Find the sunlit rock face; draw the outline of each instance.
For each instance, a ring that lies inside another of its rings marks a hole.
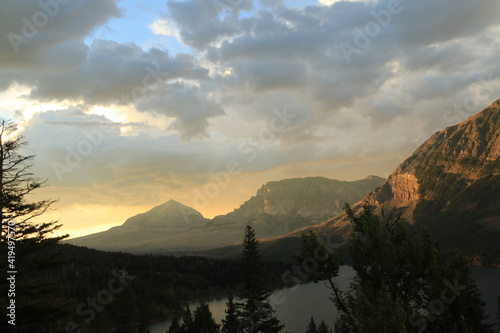
[[[413,225],[426,227],[443,248],[458,248],[471,257],[481,255],[484,263],[500,263],[500,100],[496,100],[492,105],[461,123],[434,134],[425,142],[396,169],[381,186],[370,193],[360,202],[353,206],[354,211],[360,211],[363,202],[368,202],[373,208],[375,212],[386,217],[397,214]],[[341,214],[335,218],[310,228],[319,233],[341,236],[345,238],[350,226],[346,214]],[[290,235],[295,238],[299,231]]]

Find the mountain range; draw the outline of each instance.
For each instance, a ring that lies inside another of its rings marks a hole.
[[[290,255],[298,247],[300,234],[310,230],[321,236],[329,236],[336,242],[343,243],[349,234],[350,224],[346,214],[341,212],[344,203],[352,203],[353,211],[360,211],[364,202],[368,203],[376,213],[391,216],[399,215],[413,227],[426,228],[439,245],[446,250],[457,249],[472,260],[482,264],[500,264],[500,100],[459,124],[448,127],[434,134],[403,162],[395,170],[386,180],[376,176],[353,182],[338,181],[320,177],[299,178],[270,182],[262,186],[255,195],[232,212],[207,220],[197,211],[172,200],[147,212],[128,219],[123,225],[104,232],[69,240],[73,244],[108,250],[120,250],[132,252],[180,252],[222,257],[237,255],[244,225],[252,225],[261,241],[261,246],[265,256],[280,259]]]
[[[427,229],[434,240],[445,250],[458,250],[476,264],[500,265],[500,98],[487,108],[459,124],[447,128],[434,134],[403,162],[396,169],[381,186],[375,189],[351,207],[358,213],[366,201],[376,213],[387,217],[399,215],[412,226]],[[345,212],[320,224],[298,230],[284,236],[264,241],[262,245],[276,256],[284,256],[292,246],[297,246],[301,232],[312,231],[323,237],[330,237],[337,242],[344,242],[349,232],[350,224]],[[216,251],[210,254],[220,256],[231,251],[227,248],[222,251]]]
[[[144,213],[129,218],[124,224],[102,232],[68,240],[68,243],[103,250],[113,250],[137,253],[194,251],[214,248],[241,241],[244,235],[244,227],[251,224],[259,237],[274,237],[289,233],[294,230],[316,224],[339,214],[345,202],[356,202],[373,189],[383,183],[384,179],[376,176],[370,176],[365,179],[351,182],[334,180],[320,177],[297,178],[270,182],[262,186],[255,195],[232,212],[225,215],[217,216],[211,220],[203,217],[201,213],[176,201],[171,200]]]

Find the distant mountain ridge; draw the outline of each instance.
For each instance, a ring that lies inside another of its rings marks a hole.
[[[154,252],[170,252],[200,250],[223,246],[242,241],[243,229],[246,225],[252,225],[259,237],[273,237],[286,234],[296,229],[312,225],[333,217],[340,213],[345,202],[359,201],[367,192],[383,183],[384,179],[376,176],[370,176],[365,179],[351,182],[334,180],[321,177],[298,178],[269,182],[261,187],[253,197],[229,214],[218,216],[211,220],[205,218],[198,211],[172,200],[155,207],[149,211],[129,218],[124,224],[102,232],[68,240],[68,243],[104,250],[117,250],[137,253]]]

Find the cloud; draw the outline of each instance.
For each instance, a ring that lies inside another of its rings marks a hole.
[[[167,19],[158,19],[153,22],[149,27],[151,31],[158,35],[170,36],[175,38],[180,41],[181,39],[179,30],[175,23]]]
[[[22,2],[16,1],[3,1],[0,7],[0,30],[2,34],[0,41],[0,68],[39,68],[45,65],[52,65],[54,60],[52,56],[56,53],[54,49],[61,45],[71,46],[76,40],[81,40],[97,27],[102,25],[110,19],[121,15],[115,0],[76,0],[63,2],[57,1],[47,1],[27,0]],[[64,53],[70,55],[71,48]]]
[[[138,110],[151,112],[158,115],[162,115],[175,118],[175,121],[171,124],[170,129],[174,129],[179,131],[181,140],[188,140],[193,138],[207,136],[208,119],[214,117],[224,114],[224,110],[216,103],[207,98],[203,92],[198,87],[180,83],[174,83],[169,85],[164,86],[152,96],[137,106]]]
[[[287,168],[299,165],[306,170],[309,164],[338,165],[362,165],[355,177],[365,177],[366,165],[381,156],[380,167],[389,172],[433,132],[463,120],[499,97],[500,67],[498,63],[500,28],[496,12],[500,12],[500,2],[493,0],[431,0],[409,1],[382,0],[369,2],[343,1],[326,6],[313,1],[290,7],[287,1],[246,1],[188,0],[167,2],[165,15],[146,23],[155,34],[177,37],[188,51],[173,55],[166,46],[143,50],[138,44],[99,39],[89,46],[83,41],[93,30],[121,13],[113,1],[74,1],[56,16],[27,44],[20,44],[19,54],[15,56],[7,38],[0,39],[0,89],[2,93],[1,111],[9,109],[26,115],[24,131],[33,153],[37,154],[36,173],[51,180],[55,192],[70,201],[84,204],[143,205],[174,197],[189,198],[190,191],[211,181],[210,173],[224,170],[228,161],[235,160],[242,166],[242,179],[249,175],[268,180]],[[0,6],[0,34],[5,37],[11,31],[20,31],[21,18],[39,10],[36,2],[4,2]],[[93,151],[64,173],[62,183],[54,170],[54,162],[67,166],[72,152],[88,148],[87,140]],[[97,146],[88,137],[103,125],[110,125],[111,131],[104,135]],[[112,122],[104,115],[112,108],[121,122]],[[287,110],[286,127],[274,121]]]
[[[238,21],[238,15],[241,10],[247,10],[253,8],[253,0],[188,0],[186,1],[168,1],[167,5],[170,15],[170,19],[178,25],[184,43],[200,50],[204,49],[208,46],[220,41],[225,38],[229,38],[239,33],[242,29]],[[220,13],[229,13],[222,17]]]
[[[340,2],[375,2],[378,0],[318,0],[319,3],[326,6],[329,6],[335,3]]]

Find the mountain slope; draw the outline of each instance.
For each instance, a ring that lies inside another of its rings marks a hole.
[[[249,200],[239,208],[226,215],[217,217],[210,221],[195,210],[172,200],[149,211],[130,218],[121,226],[99,233],[68,240],[68,243],[104,250],[118,250],[138,253],[155,252],[190,251],[218,247],[242,241],[245,225],[253,225],[259,237],[274,237],[288,233],[296,229],[316,224],[340,213],[344,202],[357,201],[374,188],[381,185],[384,179],[372,175],[365,179],[352,182],[340,181],[319,177],[301,178],[270,182],[265,185]]]
[[[171,200],[163,204],[155,207],[149,211],[129,218],[122,226],[114,227],[106,231],[68,240],[67,242],[71,244],[104,250],[125,250],[133,252],[143,252],[142,249],[169,247],[174,247],[178,240],[168,238],[170,236],[189,232],[193,227],[205,225],[208,220],[203,217],[201,213],[187,206],[181,204],[173,200]]]
[[[261,187],[254,196],[232,212],[222,216],[215,217],[208,225],[215,226],[226,226],[241,229],[248,225],[252,225],[259,237],[270,237],[286,233],[302,227],[313,225],[326,220],[340,213],[345,202],[357,201],[372,189],[382,184],[385,179],[375,176],[370,176],[365,179],[351,182],[327,179],[323,177],[298,178],[269,182]]]
[[[500,263],[500,99],[489,107],[461,123],[434,134],[425,142],[390,175],[383,185],[370,193],[360,202],[352,206],[355,211],[361,209],[362,202],[367,201],[379,213],[398,213],[411,224],[420,227],[426,227],[440,246],[446,249],[458,248],[461,252],[486,263]],[[312,230],[321,235],[331,235],[339,242],[347,236],[350,225],[345,213],[315,226],[293,232],[285,237],[298,238],[301,232]],[[269,247],[280,248],[279,239],[270,241]]]

